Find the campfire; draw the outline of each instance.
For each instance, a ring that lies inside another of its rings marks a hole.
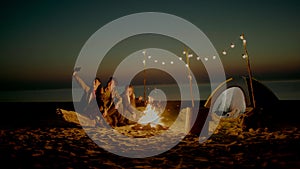
[[[138,121],[139,124],[145,125],[149,124],[151,127],[155,127],[157,125],[161,123],[161,118],[159,116],[160,113],[157,111],[156,111],[154,106],[150,104],[147,104],[145,111],[143,112],[144,114]]]
[[[161,120],[162,120],[162,117],[159,115],[161,115],[163,110],[160,110],[157,105],[156,107],[153,102],[149,103],[148,103],[144,111],[142,116],[137,122],[137,124],[132,127],[132,129],[139,130],[152,130],[150,129],[165,130],[169,128],[165,126],[164,125]]]

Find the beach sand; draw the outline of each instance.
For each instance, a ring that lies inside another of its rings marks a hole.
[[[122,157],[112,154],[101,148],[87,136],[84,130],[80,128],[42,128],[33,129],[27,128],[10,130],[8,129],[0,131],[1,138],[0,157],[2,165],[6,164],[11,168],[110,168],[211,168],[298,168],[300,165],[298,148],[300,139],[300,131],[295,128],[285,129],[281,131],[271,132],[258,131],[246,132],[243,133],[243,138],[236,136],[231,136],[222,134],[212,135],[210,139],[203,143],[199,144],[199,136],[195,135],[188,135],[176,146],[164,153],[153,157],[141,158],[143,159]],[[107,140],[107,146],[115,144],[113,140]],[[96,132],[100,134],[108,134],[103,131],[103,133]],[[151,147],[155,149],[161,147]]]
[[[0,158],[1,164],[9,166],[8,168],[300,168],[300,154],[298,149],[300,141],[300,132],[297,126],[284,126],[280,128],[272,129],[265,128],[249,129],[241,132],[237,135],[232,133],[220,130],[217,134],[213,134],[209,139],[204,142],[199,143],[199,135],[193,134],[189,134],[183,138],[178,145],[163,153],[152,157],[142,158],[134,158],[122,157],[109,152],[97,145],[93,140],[99,136],[107,136],[103,142],[107,143],[107,148],[113,148],[113,145],[120,144],[110,136],[113,132],[106,129],[96,128],[89,128],[85,130],[80,126],[68,125],[57,118],[45,119],[34,125],[5,126],[0,129]],[[114,128],[113,130],[119,133],[144,136],[150,137],[164,131],[147,130],[135,131],[129,126]],[[174,140],[174,136],[181,133],[171,133],[167,139]],[[86,130],[95,135],[87,135]],[[158,146],[151,149],[158,149],[162,147]],[[150,144],[145,142],[145,147]]]

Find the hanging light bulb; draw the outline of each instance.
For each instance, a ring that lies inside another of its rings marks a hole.
[[[224,49],[222,53],[224,55],[226,55],[227,53]]]
[[[184,65],[187,67],[189,67],[189,65],[187,64]]]
[[[243,44],[246,44],[246,39],[243,39]]]
[[[182,57],[179,57],[179,60],[182,60]]]
[[[162,62],[162,65],[165,65],[165,62]]]
[[[204,61],[208,61],[208,58],[207,57],[203,58],[206,60]]]
[[[188,56],[189,58],[193,57],[193,54],[189,54]]]
[[[244,34],[240,35],[240,39],[243,40],[244,39],[244,35],[242,35]]]
[[[233,43],[231,43],[230,47],[233,48],[235,47],[235,44]]]
[[[157,61],[159,60],[154,60],[155,63],[159,62]]]
[[[186,53],[186,51],[183,51],[184,56]]]
[[[144,66],[146,63],[146,61],[144,59],[143,62]]]
[[[199,55],[196,59],[199,61],[200,59]]]
[[[216,58],[216,56],[211,57],[213,58],[214,61]]]
[[[151,59],[152,56],[151,57],[149,54],[148,59]]]
[[[246,54],[242,54],[242,58],[245,59],[247,58],[247,55]]]
[[[174,62],[172,61],[169,63],[174,64]]]
[[[146,53],[145,49],[142,53],[145,55]]]

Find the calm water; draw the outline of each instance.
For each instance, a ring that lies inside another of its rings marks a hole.
[[[72,89],[52,89],[50,90],[39,90],[17,91],[0,91],[0,101],[3,102],[72,102]],[[261,82],[265,85],[281,100],[300,100],[300,79],[295,81],[269,81]],[[148,95],[152,90],[156,88],[162,90],[166,95],[168,100],[180,100],[180,93],[176,85],[162,85],[156,86],[146,85],[146,94]],[[209,95],[210,95],[211,91],[209,84],[198,84],[200,95],[200,100],[206,100]],[[135,86],[135,90],[136,96],[143,96],[144,86]],[[79,88],[76,93],[74,101],[78,101],[82,92]],[[182,94],[184,95],[188,94],[188,92]]]

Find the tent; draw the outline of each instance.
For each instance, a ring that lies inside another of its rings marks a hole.
[[[210,108],[212,104],[214,104],[222,98],[218,98],[223,96],[223,101],[227,101],[227,102],[231,101],[231,104],[235,104],[238,100],[242,99],[241,96],[241,91],[244,97],[244,103],[246,107],[250,107],[253,105],[252,100],[249,78],[245,77],[241,77],[227,79],[225,83],[223,83],[213,91],[206,101],[204,107],[209,108]],[[277,97],[268,87],[261,83],[257,80],[253,78],[252,79],[253,89],[256,106],[257,107],[261,109],[271,108],[274,104],[278,103],[278,99]],[[214,101],[211,99],[215,98],[215,100]],[[228,97],[225,99],[224,97]],[[225,86],[226,84],[226,87],[222,87]]]
[[[206,119],[211,120],[211,113],[221,117],[227,118],[225,117],[237,118],[244,114],[246,118],[243,122],[247,128],[254,128],[266,126],[271,125],[272,121],[272,117],[273,113],[276,113],[276,107],[273,106],[278,105],[279,101],[276,95],[266,86],[257,80],[252,77],[253,90],[256,106],[255,110],[253,108],[252,97],[249,77],[241,77],[229,78],[224,82],[219,85],[211,94],[206,101],[203,108],[201,108],[198,114],[197,119],[194,125],[191,130],[191,133],[200,133],[203,127],[207,127],[205,121]]]

